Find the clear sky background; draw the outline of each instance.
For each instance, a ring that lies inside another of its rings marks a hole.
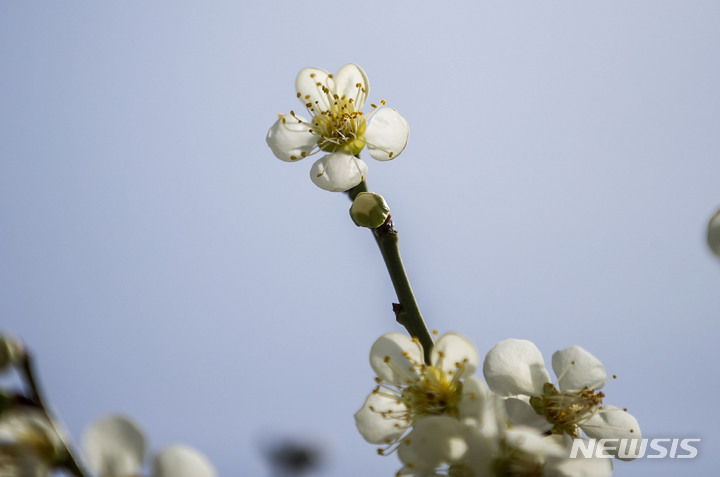
[[[534,340],[548,360],[554,351],[576,343],[595,354],[617,378],[606,386],[607,403],[629,408],[639,421],[645,437],[702,437],[696,460],[648,460],[616,464],[616,476],[715,475],[718,467],[718,336],[720,265],[704,244],[706,222],[720,205],[720,2],[712,1],[503,2],[333,1],[84,2],[7,1],[0,3],[0,327],[19,335],[37,355],[44,386],[73,436],[106,412],[123,412],[142,424],[154,449],[179,441],[203,449],[224,476],[269,475],[261,443],[278,436],[305,436],[327,447],[328,461],[322,476],[391,476],[399,466],[396,456],[381,458],[355,431],[353,416],[374,384],[367,354],[374,340],[387,331],[401,331],[392,314],[393,291],[372,236],[349,221],[347,197],[318,189],[308,179],[312,158],[292,165],[276,160],[264,141],[277,113],[303,109],[295,98],[294,79],[301,67],[316,66],[334,72],[347,62],[362,65],[370,78],[370,101],[388,100],[410,123],[409,147],[394,161],[379,164],[367,155],[369,188],[386,196],[401,237],[402,251],[419,303],[431,329],[463,332],[484,355],[495,342],[511,337]]]

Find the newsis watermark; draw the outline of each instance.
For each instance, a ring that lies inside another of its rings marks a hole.
[[[674,459],[692,459],[698,455],[698,444],[702,440],[698,438],[617,438],[606,438],[602,439],[573,439],[569,458],[576,458],[580,456],[586,458],[611,458],[615,456],[622,459],[642,458],[655,459],[669,458]]]

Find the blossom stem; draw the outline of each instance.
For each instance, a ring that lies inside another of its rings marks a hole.
[[[19,367],[20,373],[29,387],[30,399],[36,403],[43,412],[64,445],[66,452],[66,456],[61,465],[67,469],[71,474],[77,477],[86,477],[90,475],[85,472],[74,454],[72,447],[56,424],[47,407],[35,373],[31,355],[26,351]]]
[[[377,228],[372,230],[375,239],[379,247],[400,304],[393,306],[397,322],[404,326],[411,337],[418,339],[423,348],[425,363],[430,364],[430,355],[434,342],[422,316],[413,292],[401,258],[399,247],[399,235],[395,229],[390,215],[384,224]],[[352,201],[361,192],[368,192],[365,180],[347,192]]]

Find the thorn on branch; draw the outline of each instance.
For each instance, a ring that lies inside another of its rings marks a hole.
[[[388,217],[382,225],[375,229],[373,229],[374,233],[378,236],[383,235],[397,234],[397,232],[394,228],[394,224],[393,223],[391,214],[388,214]]]
[[[400,323],[401,322],[400,317],[401,313],[403,312],[403,308],[401,304],[397,303],[392,303],[393,312],[395,313],[396,321]]]

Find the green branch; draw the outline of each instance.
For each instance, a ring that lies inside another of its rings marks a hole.
[[[399,248],[399,236],[395,228],[389,215],[386,222],[376,229],[372,229],[373,235],[379,247],[395,290],[399,303],[392,306],[398,323],[405,327],[411,337],[417,338],[423,347],[425,361],[429,364],[431,351],[434,343],[419,309],[403,264]],[[349,190],[348,194],[353,201],[359,192],[367,192],[367,186],[365,180],[357,186]]]
[[[56,424],[47,407],[37,379],[36,380],[32,359],[28,350],[26,351],[18,368],[29,388],[29,398],[36,403],[43,412],[62,442],[65,447],[66,453],[65,460],[60,464],[76,477],[85,477],[89,475],[84,471],[79,462],[80,462],[75,456],[72,448]]]

